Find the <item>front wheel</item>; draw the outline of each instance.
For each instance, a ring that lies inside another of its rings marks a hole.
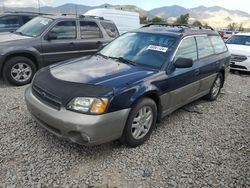
[[[3,73],[5,80],[9,82],[11,84],[18,86],[26,85],[26,84],[30,83],[35,73],[36,69],[36,67],[34,63],[29,59],[25,57],[13,57],[6,62],[3,69]]]
[[[211,88],[209,93],[204,97],[205,100],[212,101],[216,100],[221,90],[223,83],[224,80],[222,74],[220,73],[219,72]]]
[[[127,121],[121,140],[123,143],[131,147],[136,147],[144,143],[150,136],[155,126],[157,117],[157,107],[155,103],[152,99],[148,98],[144,98],[138,102],[132,109],[127,120]]]

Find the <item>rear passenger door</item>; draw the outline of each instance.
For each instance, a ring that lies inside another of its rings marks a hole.
[[[82,56],[91,55],[95,53],[98,49],[105,41],[101,30],[95,21],[80,21],[80,39],[77,41],[76,46],[79,52],[79,55]]]
[[[63,21],[57,22],[51,30],[45,35],[43,40],[42,41],[42,46],[43,52],[42,54],[44,65],[42,66],[46,66],[53,63],[78,57],[79,55],[76,45],[78,40],[77,38],[76,21],[71,20],[73,21]],[[56,38],[52,39],[48,39],[48,36],[52,34]]]
[[[211,87],[215,79],[216,75],[216,67],[219,63],[218,55],[217,57],[215,54],[214,49],[208,35],[203,35],[201,36],[196,36],[196,40],[198,49],[198,59],[197,64],[199,71],[199,78],[201,82],[200,90],[199,91],[200,93],[207,92]]]

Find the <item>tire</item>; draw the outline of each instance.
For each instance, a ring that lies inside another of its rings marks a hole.
[[[157,116],[157,108],[156,104],[152,99],[148,98],[144,98],[140,100],[136,103],[136,104],[132,109],[128,117],[123,133],[121,140],[122,143],[128,146],[132,147],[136,147],[144,143],[150,136],[156,124]],[[139,117],[144,117],[143,119]]]
[[[26,85],[27,84],[31,82],[34,75],[36,71],[36,67],[33,61],[28,58],[19,56],[15,57],[14,57],[6,61],[3,70],[3,76],[6,81],[13,85],[20,86]]]
[[[222,75],[223,74],[219,73],[218,74],[208,94],[205,96],[204,97],[205,100],[212,101],[216,100],[217,98],[220,93],[221,89],[223,85],[224,80]]]

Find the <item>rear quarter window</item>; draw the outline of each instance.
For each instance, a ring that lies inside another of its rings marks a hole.
[[[224,42],[220,36],[209,36],[210,39],[213,46],[214,50],[216,54],[222,53],[227,51],[227,48]]]
[[[118,37],[119,35],[119,33],[115,25],[115,24],[108,22],[101,22],[102,27],[104,28],[106,32],[109,36],[109,37],[114,38]]]
[[[212,45],[208,37],[209,36],[196,36],[197,45],[198,49],[198,57],[200,58],[204,58],[214,54],[214,50]]]

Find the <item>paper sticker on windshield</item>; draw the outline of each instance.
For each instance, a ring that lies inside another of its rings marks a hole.
[[[149,45],[147,49],[150,50],[158,51],[163,52],[165,52],[169,49],[166,47],[159,46],[153,45]]]

